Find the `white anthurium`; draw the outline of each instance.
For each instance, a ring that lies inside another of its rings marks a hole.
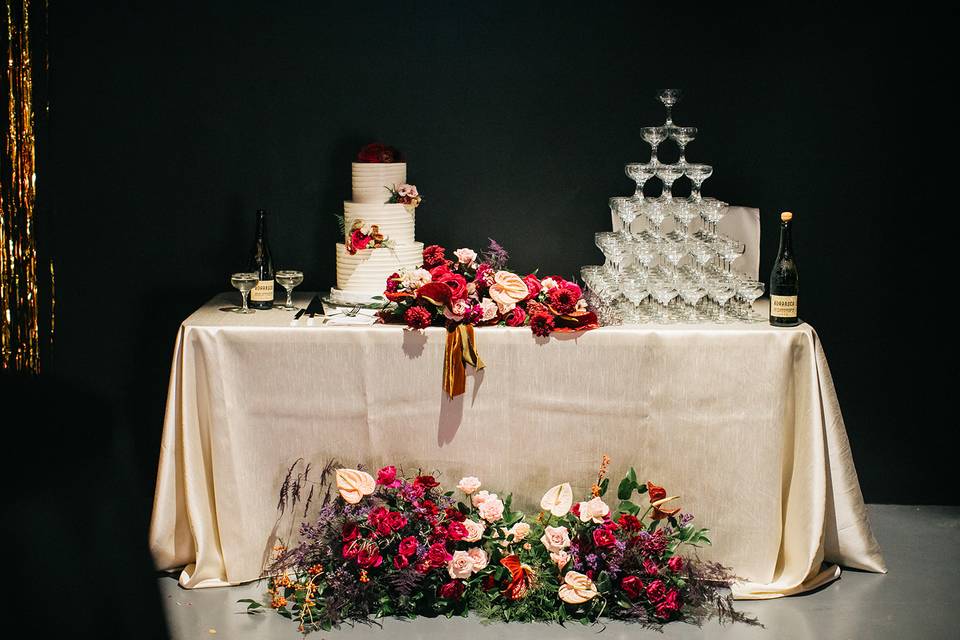
[[[540,504],[543,509],[548,511],[553,515],[557,517],[562,517],[568,513],[573,503],[573,493],[570,483],[563,483],[550,488],[544,495]]]
[[[362,498],[373,493],[376,485],[374,478],[368,473],[354,469],[336,469],[336,484],[342,498],[349,504],[358,504]]]

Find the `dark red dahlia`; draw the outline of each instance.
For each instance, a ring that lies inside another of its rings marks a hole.
[[[432,314],[425,308],[421,306],[414,306],[407,309],[404,315],[404,320],[409,327],[416,329],[422,329],[428,327],[432,322]]]
[[[357,162],[364,163],[391,163],[400,161],[400,154],[398,150],[391,146],[380,143],[372,143],[363,147],[358,153],[357,158]]]
[[[555,322],[553,316],[548,313],[539,313],[532,316],[530,322],[531,329],[536,336],[544,337],[548,337],[555,327]]]
[[[572,289],[567,287],[558,287],[553,289],[548,293],[548,297],[550,305],[558,314],[566,314],[570,313],[574,310],[579,299],[579,294]]]
[[[445,250],[442,246],[436,245],[429,245],[423,249],[423,266],[428,269],[431,269],[445,263]]]

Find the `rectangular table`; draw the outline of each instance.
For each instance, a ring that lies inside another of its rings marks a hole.
[[[817,334],[808,324],[786,330],[759,323],[611,327],[538,339],[526,328],[478,328],[476,344],[487,369],[468,376],[466,394],[450,401],[440,389],[445,330],[411,331],[397,325],[364,327],[290,326],[291,313],[273,309],[243,316],[218,310],[236,303],[237,294],[224,294],[213,299],[183,322],[177,337],[170,380],[150,538],[151,550],[159,569],[183,568],[179,583],[188,588],[234,584],[256,579],[275,540],[277,491],[288,468],[299,456],[320,465],[329,457],[375,469],[385,463],[439,473],[450,488],[464,475],[477,475],[490,490],[513,491],[517,507],[533,511],[546,488],[568,480],[578,496],[587,496],[602,454],[611,455],[613,484],[633,465],[641,478],[662,485],[711,532],[714,544],[699,555],[730,565],[746,580],[735,587],[737,597],[766,598],[805,591],[839,575],[838,565],[885,572],[883,559],[868,522],[836,394]]]

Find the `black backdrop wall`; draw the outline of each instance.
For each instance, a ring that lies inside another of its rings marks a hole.
[[[784,209],[794,210],[802,285],[801,315],[818,329],[829,358],[867,501],[957,503],[946,481],[947,448],[930,447],[946,428],[913,409],[918,398],[926,398],[923,355],[933,339],[903,305],[902,289],[919,274],[897,270],[898,258],[914,248],[897,228],[912,211],[897,194],[912,187],[897,144],[908,101],[909,63],[902,58],[892,22],[860,16],[856,22],[820,15],[821,25],[800,14],[776,22],[761,16],[683,16],[633,3],[396,3],[344,5],[252,3],[128,4],[92,8],[79,3],[52,3],[50,26],[50,166],[40,172],[51,206],[48,242],[57,261],[56,345],[51,371],[104,400],[121,426],[118,445],[136,471],[146,519],[153,485],[170,359],[178,323],[213,294],[229,289],[228,274],[244,267],[258,206],[272,212],[270,239],[277,265],[306,271],[305,291],[328,288],[334,280],[335,215],[349,192],[349,161],[361,144],[381,140],[403,149],[426,200],[418,212],[418,238],[431,244],[480,247],[492,236],[512,250],[518,270],[546,266],[568,275],[599,258],[591,234],[609,224],[606,198],[632,189],[621,166],[649,156],[637,129],[663,120],[656,90],[673,85],[686,91],[674,114],[680,123],[701,127],[687,156],[716,166],[704,192],[761,209],[763,224],[761,277],[768,275],[777,244],[776,215]]]

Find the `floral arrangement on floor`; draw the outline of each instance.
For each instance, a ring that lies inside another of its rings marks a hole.
[[[280,513],[298,506],[306,486],[311,486],[304,510],[305,519],[316,496],[322,495],[316,515],[300,524],[298,544],[289,548],[279,544],[265,574],[268,586],[266,601],[242,600],[250,614],[270,609],[297,622],[302,632],[334,629],[342,623],[368,623],[375,618],[466,615],[469,611],[484,618],[505,621],[596,622],[601,616],[657,627],[676,619],[699,624],[707,617],[756,623],[732,608],[731,597],[721,593],[735,578],[729,570],[684,554],[684,550],[710,543],[707,530],[692,525],[693,516],[681,512],[674,497],[652,482],[639,483],[633,468],[618,485],[616,507],[605,499],[610,481],[605,476],[609,458],[605,457],[589,498],[575,503],[569,482],[548,489],[540,502],[542,510],[533,518],[511,508],[512,497],[490,492],[477,477],[463,477],[454,491],[443,491],[434,475],[419,473],[407,478],[394,466],[383,467],[374,477],[362,469],[347,469],[330,462],[314,482],[309,467],[293,476],[302,463],[293,465],[280,492]]]
[[[350,231],[346,238],[346,248],[349,254],[354,255],[357,251],[369,248],[393,248],[393,242],[379,231],[379,225],[367,225],[361,219],[356,219],[352,224]]]
[[[534,335],[547,338],[551,333],[588,330],[598,326],[596,315],[588,310],[580,286],[557,275],[540,278],[534,273],[522,276],[505,268],[509,254],[492,238],[488,249],[481,255],[469,248],[456,249],[451,260],[440,245],[425,246],[422,267],[391,274],[387,280],[384,295],[390,303],[379,314],[383,322],[404,323],[413,330],[433,326],[445,326],[448,330],[447,352],[445,356],[444,387],[451,397],[464,392],[464,362],[480,369],[484,366],[476,352],[473,328],[494,325],[513,327],[529,326]]]

